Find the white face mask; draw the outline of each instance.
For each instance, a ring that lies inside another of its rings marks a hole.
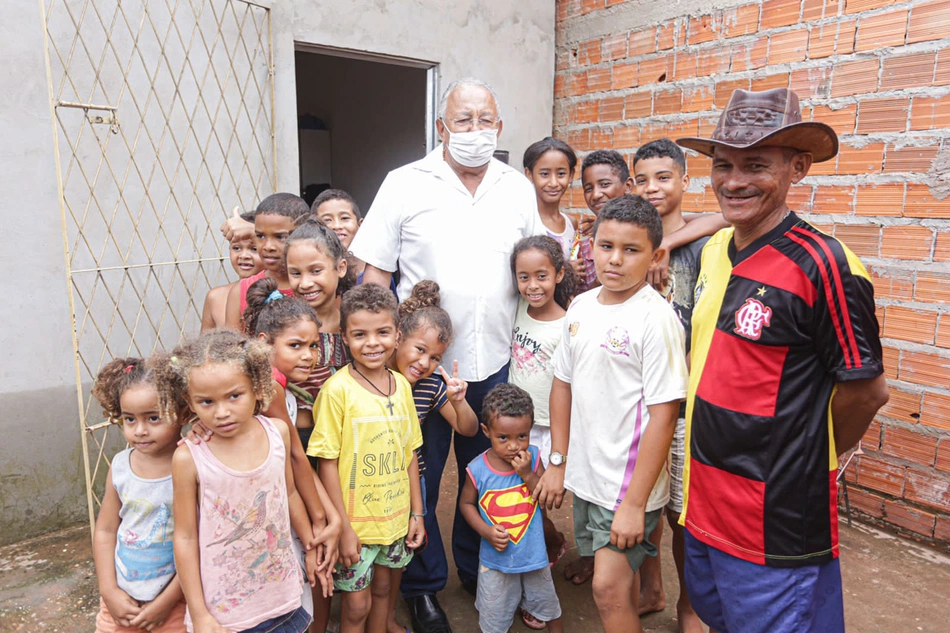
[[[466,132],[454,133],[446,128],[449,138],[448,146],[449,152],[455,161],[464,166],[473,168],[483,166],[489,162],[497,146],[497,129],[483,129]]]

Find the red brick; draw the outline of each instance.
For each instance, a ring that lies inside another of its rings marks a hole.
[[[855,214],[861,216],[900,216],[904,197],[904,183],[890,183],[877,185],[858,186],[855,208]],[[838,172],[842,172],[840,166]]]
[[[850,214],[853,210],[855,189],[851,186],[843,187],[821,185],[817,187],[814,198],[814,211],[818,213],[827,214]]]
[[[935,519],[935,515],[929,513],[904,506],[896,502],[886,501],[885,506],[886,519],[888,522],[905,529],[925,536],[932,537],[934,532]]]
[[[582,16],[600,9],[603,9],[605,5],[605,0],[582,0],[582,8],[581,10]]]
[[[664,50],[679,47],[685,44],[686,33],[688,21],[688,17],[684,17],[658,26],[656,30],[657,40],[656,50]]]
[[[872,143],[862,147],[856,148],[843,144],[839,146],[839,154],[837,170],[838,174],[872,174],[880,172],[883,159],[884,143]],[[887,215],[900,215],[900,208],[892,212]]]
[[[936,518],[936,524],[934,532],[934,539],[943,542],[950,541],[950,518],[938,516]]]
[[[848,104],[848,105],[834,109],[827,106],[814,106],[811,110],[811,120],[821,122],[830,126],[839,134],[850,134],[854,132],[856,122],[857,104]]]
[[[588,151],[590,148],[590,128],[584,128],[584,129],[568,131],[566,142],[574,149],[578,151]]]
[[[933,508],[945,513],[950,512],[950,482],[945,477],[912,469],[906,470],[904,498],[915,503]]]
[[[935,345],[946,349],[950,349],[950,317],[944,315],[941,319],[938,328],[935,343]]]
[[[612,97],[610,98],[605,98],[600,102],[599,117],[599,122],[609,122],[622,120],[624,117],[624,97]]]
[[[808,48],[808,58],[813,59],[823,58],[835,54],[842,55],[852,53],[854,46],[854,37],[856,26],[856,20],[847,20],[839,23],[828,23],[812,26],[809,37]]]
[[[921,385],[945,388],[950,382],[950,359],[942,357],[936,354],[903,350],[899,372],[899,379]],[[925,412],[927,407],[927,400],[925,396]]]
[[[903,273],[897,273],[901,276],[892,276],[878,275],[873,272],[871,274],[876,298],[885,298],[903,301],[908,301],[913,297],[913,281],[905,277]],[[875,227],[878,235],[879,235],[879,228]],[[847,245],[855,251],[851,244]],[[855,252],[860,256],[862,254]]]
[[[916,424],[920,418],[921,412],[922,395],[918,393],[911,393],[892,387],[889,392],[889,399],[887,403],[880,411],[880,414],[910,424]]]
[[[725,108],[733,93],[738,89],[749,90],[750,86],[750,79],[738,79],[736,80],[724,81],[720,82],[716,85],[715,100],[715,106],[720,109]]]
[[[884,514],[884,499],[878,496],[854,487],[849,487],[848,492],[848,497],[852,510],[860,512],[878,518],[882,518]],[[840,507],[844,509],[844,498],[841,499]]]
[[[881,13],[861,18],[858,23],[855,51],[873,50],[889,46],[899,46],[904,44],[907,19],[907,10]]]
[[[737,45],[732,48],[730,67],[730,72],[741,72],[747,70],[753,70],[766,66],[768,53],[769,41],[768,37],[761,37],[754,40]]]
[[[906,128],[910,104],[908,98],[889,98],[861,101],[858,108],[857,133],[862,134],[886,132],[903,132]]]
[[[711,41],[718,39],[721,26],[721,14],[714,15],[705,15],[690,19],[688,37],[688,44],[693,45]]]
[[[578,96],[586,94],[588,91],[587,80],[587,73],[583,71],[565,75],[564,94],[568,96]]]
[[[935,460],[937,445],[937,438],[911,430],[893,426],[884,427],[883,441],[881,453],[926,466],[932,466]]]
[[[875,58],[838,64],[835,68],[831,92],[831,96],[839,97],[876,91],[878,80],[879,61]]]
[[[931,393],[924,393],[923,407],[920,419],[920,423],[933,427],[946,430],[950,430],[950,397],[941,394]],[[946,440],[944,448],[950,449],[950,440]]]
[[[652,113],[652,92],[647,91],[628,94],[625,99],[625,111],[627,119],[633,119],[649,117]]]
[[[582,4],[581,0],[559,0],[557,3],[557,21],[561,22],[570,18],[580,16],[582,12]]]
[[[628,36],[624,33],[614,35],[605,37],[603,41],[603,58],[612,61],[621,59],[627,56],[627,48]]]
[[[636,149],[639,145],[639,127],[635,125],[631,126],[619,126],[614,129],[613,140],[613,149]]]
[[[762,9],[760,25],[760,30],[765,30],[785,26],[789,26],[798,22],[800,13],[801,0],[766,0],[762,5]]]
[[[939,200],[932,195],[928,186],[924,184],[917,184],[909,183],[904,215],[908,217],[931,218],[950,218],[950,196]],[[919,159],[914,165],[917,169],[909,169],[905,171],[917,171],[924,172],[930,169],[930,164],[936,156],[936,147],[931,148],[912,148],[919,151],[934,150],[921,155]]]
[[[837,173],[837,159],[834,157],[830,159],[822,162],[814,162],[809,169],[808,176],[834,175]],[[753,85],[753,90],[756,90],[755,85]],[[802,116],[805,116],[804,111]]]
[[[845,14],[858,13],[873,9],[889,6],[900,0],[846,0]]]
[[[652,27],[644,30],[632,32],[629,37],[628,44],[628,56],[632,57],[651,53],[656,50],[656,28]]]
[[[892,226],[883,228],[881,256],[887,258],[926,261],[929,257],[933,241],[933,233],[930,228],[919,226]]]
[[[708,138],[711,136],[718,124],[719,116],[711,117],[701,118],[699,121],[698,136],[704,138]],[[717,205],[716,207],[711,209],[716,212],[720,211]],[[708,205],[709,199],[707,195],[707,210],[709,209]],[[948,253],[950,253],[950,248],[948,248]],[[950,254],[948,254],[948,259],[950,259]]]
[[[887,322],[884,331],[884,336],[897,339],[925,344],[934,344],[937,319],[937,312],[915,310],[900,306],[893,305],[887,307]]]
[[[769,90],[775,88],[788,88],[790,77],[789,73],[779,73],[756,78],[752,79],[751,89],[755,91],[760,91]]]
[[[932,83],[935,64],[935,55],[932,51],[914,54],[890,57],[884,58],[883,63],[880,86],[880,90],[894,90],[921,87],[929,87]]]
[[[918,273],[914,297],[916,301],[950,304],[950,275],[941,275],[936,273],[926,272],[921,269]]]
[[[673,57],[673,67],[669,78],[673,81],[679,81],[695,77],[697,73],[696,68],[697,54],[685,51],[677,51]]]
[[[857,480],[858,485],[899,498],[903,492],[905,467],[891,464],[865,455],[860,457],[860,461],[858,465]]]
[[[950,32],[950,0],[939,0],[938,1],[914,6],[911,15],[907,30],[907,43],[912,43],[943,38]]]
[[[900,350],[886,345],[882,347],[882,359],[886,377],[891,380],[897,380],[900,355]]]
[[[683,89],[683,103],[682,108],[684,112],[700,112],[709,110],[712,106],[714,101],[714,87],[708,86],[697,86]]]
[[[576,123],[581,124],[587,124],[598,120],[599,105],[600,101],[596,99],[578,103],[576,107],[575,118]]]
[[[950,232],[942,232],[937,235],[936,244],[934,248],[934,261],[937,262],[950,261]]]
[[[790,88],[798,94],[801,99],[805,99],[823,96],[827,97],[829,93],[832,79],[832,70],[830,66],[824,66],[815,68],[801,69],[793,71],[790,76]]]
[[[944,439],[939,445],[935,465],[935,469],[946,472],[950,472],[950,440]]]
[[[571,67],[574,57],[573,51],[563,48],[556,51],[556,71],[562,71]]]
[[[595,65],[600,63],[602,59],[602,41],[600,38],[584,42],[578,45],[577,50],[577,60],[578,66],[583,67]]]
[[[634,63],[616,64],[611,68],[611,89],[614,90],[636,87],[638,84],[638,65],[635,61]]]
[[[747,4],[736,8],[724,11],[722,32],[724,37],[728,38],[746,35],[754,33],[758,30],[759,14],[759,4]]]
[[[801,28],[771,35],[768,57],[768,64],[773,65],[801,61],[805,60],[808,38],[808,29]]]
[[[869,425],[861,440],[861,444],[864,451],[872,451],[876,452],[880,450],[882,434],[882,424],[874,419]]]
[[[659,115],[668,114],[674,114],[682,111],[682,91],[679,89],[668,90],[656,92],[654,96],[654,113]]]
[[[696,76],[701,77],[706,77],[724,74],[729,70],[730,56],[722,53],[724,52],[717,47],[714,49],[708,49],[696,53],[697,67],[696,72]]]
[[[639,77],[640,85],[648,85],[665,81],[667,77],[668,69],[668,55],[662,55],[655,58],[640,61],[639,70]]]
[[[832,0],[830,6],[826,6],[825,0],[804,0],[802,8],[801,22],[806,23],[837,15],[837,6],[838,0]]]
[[[612,128],[593,128],[591,131],[591,143],[592,149],[604,149],[612,147],[613,142],[612,138],[613,134]]]
[[[939,149],[938,145],[924,146],[914,146],[900,147],[892,144],[887,147],[883,172],[888,173],[925,173],[930,169]],[[915,195],[920,196],[927,196],[919,201],[924,204],[940,203],[929,195],[929,191],[926,185],[911,185],[915,190]],[[950,200],[947,200],[947,205],[950,206]],[[931,198],[927,202],[926,198]],[[909,194],[908,203],[910,198]]]
[[[610,68],[605,67],[593,68],[587,72],[587,92],[591,93],[596,92],[609,90],[611,81]]]
[[[921,97],[913,98],[910,128],[912,130],[925,130],[945,128],[950,127],[950,95],[938,98]]]
[[[876,225],[855,225],[837,224],[835,230],[835,237],[845,243],[858,257],[878,257],[880,245],[880,228]],[[818,213],[824,213],[823,209],[817,202],[814,209]]]

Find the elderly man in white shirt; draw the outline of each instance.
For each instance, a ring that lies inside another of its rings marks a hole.
[[[530,182],[518,171],[492,158],[502,126],[496,95],[486,83],[470,78],[451,83],[441,100],[437,130],[443,143],[421,160],[392,171],[384,181],[352,245],[352,253],[366,263],[363,281],[389,286],[393,270],[400,269],[399,297],[408,297],[414,284],[425,279],[437,281],[441,289],[442,306],[452,318],[455,335],[444,359],[458,360],[460,377],[469,382],[467,400],[479,415],[485,394],[496,384],[507,382],[511,337],[518,297],[509,262],[514,245],[521,237],[545,233],[537,212],[536,194]],[[430,544],[406,569],[401,587],[411,614],[413,630],[419,633],[438,633],[452,630],[434,595],[446,585],[447,564],[435,513],[441,476],[452,439],[452,429],[435,411],[428,416],[423,429],[427,509],[425,524]],[[479,538],[456,509],[453,533],[453,553],[463,586],[473,594],[477,578]],[[490,444],[480,433],[475,438],[455,437],[455,449],[461,484],[465,466]]]

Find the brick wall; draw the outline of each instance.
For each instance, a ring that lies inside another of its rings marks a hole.
[[[596,148],[613,148],[630,157],[641,143],[664,136],[710,135],[733,89],[793,88],[802,99],[804,118],[825,121],[838,132],[842,148],[837,159],[813,166],[809,177],[791,191],[789,204],[825,231],[842,239],[860,256],[873,276],[891,398],[862,441],[865,452],[848,473],[853,509],[913,534],[950,543],[950,236],[950,0],[774,0],[693,4],[704,7],[690,15],[656,17],[658,11],[637,0],[558,0],[554,131],[582,154]],[[690,158],[692,183],[684,205],[687,210],[719,210],[709,186],[709,159]],[[585,207],[577,182],[565,205],[578,212]]]

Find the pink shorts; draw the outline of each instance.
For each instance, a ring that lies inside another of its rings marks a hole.
[[[96,618],[96,633],[142,633],[143,629],[132,627],[119,626],[114,621],[102,599],[100,599],[100,610]],[[161,625],[152,629],[152,633],[186,633],[186,628],[184,622],[186,603],[182,601],[175,606]]]

